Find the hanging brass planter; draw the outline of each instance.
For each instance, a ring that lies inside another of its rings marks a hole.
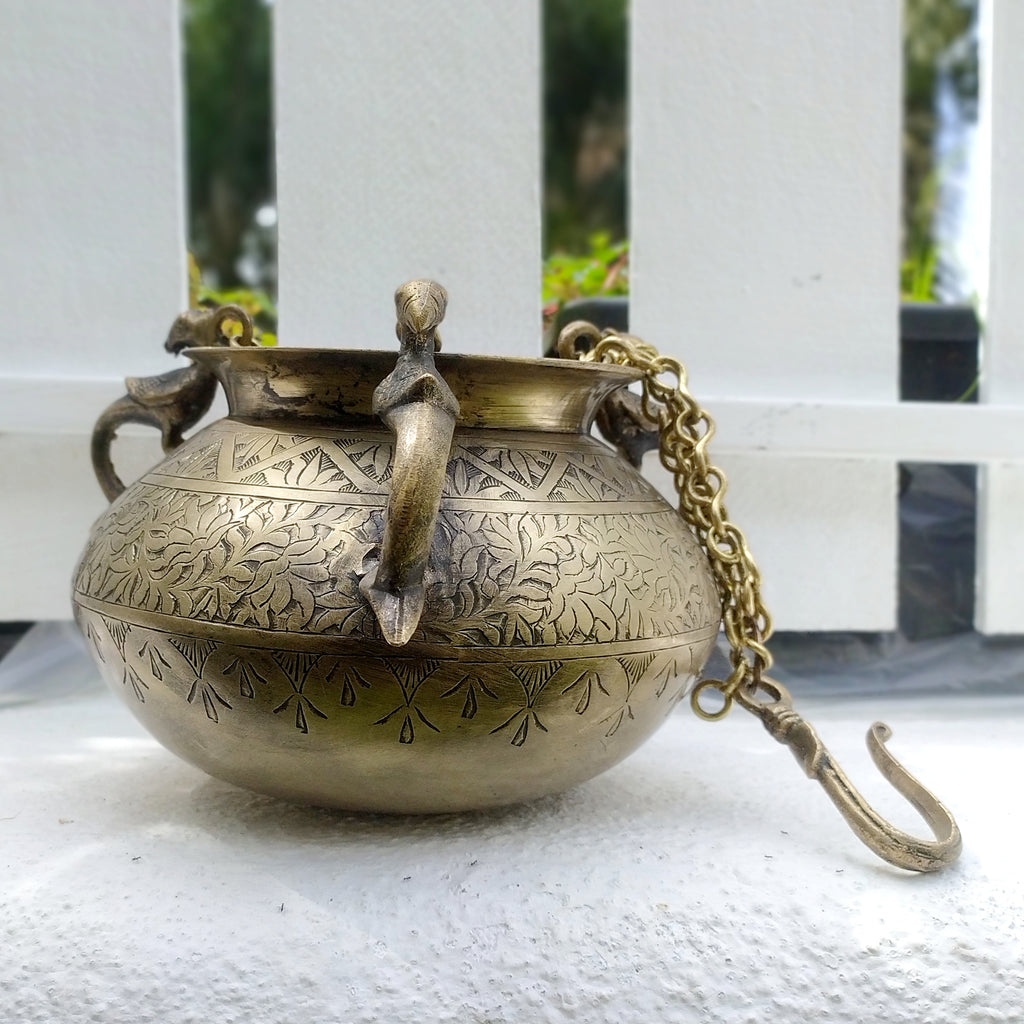
[[[128,394],[100,416],[93,442],[93,463],[111,506],[96,524],[74,577],[75,614],[109,683],[163,745],[211,774],[255,791],[357,811],[432,812],[474,809],[526,800],[570,787],[603,771],[639,747],[687,692],[703,717],[717,717],[735,702],[756,713],[825,788],[863,840],[890,863],[928,871],[956,858],[961,840],[950,814],[890,757],[879,725],[870,740],[880,768],[931,823],[936,841],[898,833],[863,802],[779,685],[768,679],[770,626],[754,561],[722,505],[725,478],[706,458],[711,422],[686,390],[684,368],[638,340],[576,324],[563,331],[560,361],[435,355],[447,297],[441,286],[421,280],[396,293],[400,354],[254,347],[245,314],[235,308],[184,314],[174,325],[166,347],[187,354],[190,366],[155,378],[128,381]],[[125,490],[111,465],[110,442],[126,420],[159,427],[168,456]],[[653,442],[676,477],[681,509],[674,510],[631,464]],[[694,685],[724,621],[734,657],[730,678]],[[230,416],[181,441],[210,405],[218,381],[227,395]],[[623,454],[589,436],[595,417]],[[235,342],[220,332],[229,318],[246,328]],[[703,701],[712,687],[725,703],[709,712]],[[623,389],[643,380],[642,402]]]

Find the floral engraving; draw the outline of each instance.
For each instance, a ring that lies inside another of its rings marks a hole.
[[[653,501],[653,490],[614,454],[586,438],[481,444],[470,431],[457,440],[427,572],[425,609],[413,641],[417,658],[386,648],[359,584],[380,555],[392,446],[384,430],[314,437],[267,429],[218,425],[196,437],[112,505],[99,522],[74,579],[80,619],[106,675],[148,709],[155,688],[173,691],[184,704],[203,709],[204,728],[258,718],[261,730],[286,726],[295,743],[340,728],[363,729],[408,747],[452,734],[489,736],[517,748],[546,742],[569,726],[598,729],[610,738],[648,718],[651,701],[668,709],[691,671],[688,644],[707,645],[719,619],[718,597],[697,541],[676,512]],[[189,621],[238,630],[231,634],[191,636]],[[313,635],[343,642],[309,653]],[[266,647],[268,630],[280,638],[272,654]]]
[[[497,511],[457,512],[443,509],[426,579],[427,601],[417,638],[463,646],[524,646],[610,642],[675,635],[706,627],[717,619],[716,596],[695,541],[674,512],[584,515]],[[236,495],[213,495],[147,484],[135,487],[130,499],[113,507],[77,571],[76,591],[104,602],[175,616],[248,627],[378,639],[377,624],[358,587],[383,532],[382,509]]]
[[[474,644],[513,646],[611,642],[677,634],[715,622],[717,611],[712,588],[701,573],[695,544],[678,529],[678,517],[672,512],[643,515],[598,516],[466,513],[456,517],[442,516],[439,531],[449,562],[429,586],[423,629],[426,638]]]

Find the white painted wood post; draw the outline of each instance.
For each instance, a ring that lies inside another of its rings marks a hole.
[[[486,5],[470,0],[393,0],[387,3],[342,4],[329,0],[289,0],[274,7],[281,335],[282,344],[386,348],[395,346],[393,289],[408,278],[437,278],[450,292],[450,306],[442,332],[447,350],[529,355],[540,354],[540,53],[538,0]]]
[[[688,363],[693,391],[714,412],[716,399],[895,401],[898,393],[898,273],[901,14],[892,0],[820,5],[791,0],[756,5],[740,0],[634,0],[632,7],[631,330]],[[767,597],[780,628],[885,630],[896,624],[896,469],[891,459],[799,457],[749,454],[729,457],[724,466],[730,478],[728,509],[747,534],[766,578]],[[854,446],[859,423],[854,412],[847,427]]]
[[[174,0],[112,4],[104,0],[7,0],[0,8],[0,168],[0,305],[4,316],[0,377],[0,451],[9,484],[0,498],[0,620],[69,618],[70,574],[91,522],[105,504],[89,463],[89,431],[102,408],[123,392],[122,378],[174,368],[161,343],[171,322],[186,302],[178,3]],[[151,464],[160,456],[159,437],[152,433],[119,443],[116,456],[129,477],[133,466]]]
[[[985,79],[982,84],[982,113],[984,134],[990,138],[991,160],[990,279],[982,352],[982,402],[1024,406],[1024,291],[1020,285],[1024,269],[1024,195],[1020,186],[1024,169],[1024,133],[1021,129],[1021,112],[1024,107],[1024,67],[1019,56],[1024,39],[1024,6],[1015,0],[987,0],[983,8],[987,20],[981,38],[988,48]],[[977,630],[991,634],[1024,632],[1024,463],[995,461],[979,470]]]

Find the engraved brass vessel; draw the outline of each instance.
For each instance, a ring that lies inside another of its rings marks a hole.
[[[107,680],[163,745],[213,775],[256,791],[342,808],[403,812],[453,811],[525,800],[572,786],[621,761],[658,727],[704,663],[719,629],[720,607],[705,556],[684,521],[626,460],[588,434],[602,400],[640,376],[632,369],[548,359],[518,360],[454,355],[433,357],[445,296],[437,286],[416,282],[398,293],[400,354],[318,350],[234,346],[211,335],[211,314],[190,314],[172,330],[168,348],[183,348],[193,365],[130,391],[100,419],[93,456],[112,505],[96,524],[74,577],[75,612]],[[180,444],[171,436],[169,457],[124,491],[110,464],[109,441],[120,422],[141,418],[174,436],[176,416],[197,420],[194,391],[209,404],[215,378],[225,390],[231,414]]]
[[[580,783],[622,760],[656,729],[686,691],[699,716],[717,720],[736,703],[755,715],[824,789],[860,840],[899,868],[931,872],[958,858],[962,839],[952,815],[887,750],[888,727],[876,722],[868,732],[868,747],[883,776],[918,809],[936,838],[922,839],[898,830],[864,801],[780,684],[769,678],[771,624],[753,555],[724,507],[725,478],[706,452],[715,424],[687,390],[685,367],[638,339],[576,323],[561,332],[558,360],[435,355],[448,295],[434,282],[414,280],[395,293],[400,353],[258,347],[247,315],[236,307],[188,311],[175,321],[164,347],[189,358],[189,366],[156,377],[126,380],[127,394],[101,414],[92,441],[93,465],[111,504],[94,527],[74,578],[74,610],[103,674],[149,731],[171,750],[214,776],[263,793],[349,810],[439,812],[482,808],[535,798]],[[111,442],[125,421],[157,426],[168,456],[125,489],[111,462]],[[674,510],[635,468],[651,447],[674,476],[680,507]],[[723,625],[733,664],[728,679],[695,682]],[[182,440],[208,409],[219,381],[227,396],[229,416]],[[590,436],[595,421],[615,449]]]

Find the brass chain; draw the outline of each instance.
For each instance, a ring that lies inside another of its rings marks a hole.
[[[708,445],[715,432],[715,423],[688,390],[686,368],[679,360],[659,354],[654,347],[636,337],[607,330],[600,334],[593,326],[576,323],[563,330],[558,349],[565,356],[567,344],[577,359],[635,367],[643,373],[642,411],[645,418],[658,426],[660,460],[673,477],[679,500],[679,511],[706,551],[721,600],[724,630],[730,647],[732,671],[727,679],[703,679],[690,694],[694,712],[706,720],[718,720],[728,713],[737,697],[753,697],[773,659],[766,645],[772,631],[772,622],[761,595],[761,575],[741,530],[730,520],[723,500],[728,486],[724,473],[709,460]],[[701,701],[711,688],[722,693],[722,705],[709,710]],[[578,346],[585,338],[594,342],[588,350],[580,351]]]
[[[891,730],[877,722],[868,733],[868,745],[875,763],[889,782],[917,808],[935,835],[934,840],[911,835],[895,827],[866,803],[825,747],[812,725],[794,710],[788,690],[763,674],[773,662],[766,645],[773,629],[761,595],[761,577],[741,530],[730,522],[724,503],[727,484],[723,472],[710,461],[707,450],[716,426],[688,389],[686,367],[637,338],[609,330],[601,333],[592,325],[579,321],[564,327],[558,338],[559,356],[629,366],[642,372],[643,391],[639,411],[631,401],[618,408],[619,420],[614,432],[628,443],[621,446],[633,456],[651,447],[646,436],[656,424],[661,462],[673,474],[680,512],[706,551],[722,604],[723,624],[731,650],[732,671],[726,680],[703,679],[691,693],[691,706],[699,716],[711,720],[723,718],[736,702],[758,717],[775,739],[789,747],[810,778],[817,779],[856,834],[876,854],[895,866],[918,871],[933,871],[958,859],[962,844],[959,828],[947,808],[904,769],[885,746]],[[713,709],[703,706],[702,699],[712,688],[721,693],[721,705]]]

